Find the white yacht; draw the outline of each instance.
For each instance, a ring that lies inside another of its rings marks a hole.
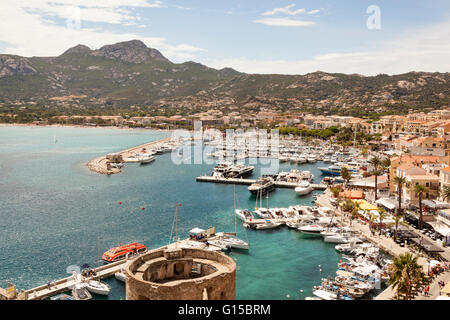
[[[111,289],[110,288],[108,285],[99,281],[93,280],[88,280],[85,284],[86,287],[90,292],[101,295],[108,295]]]
[[[263,219],[268,219],[272,218],[272,215],[269,209],[265,208],[258,208],[254,211],[257,216]]]
[[[124,268],[123,267],[120,271],[115,273],[114,275],[117,280],[124,282],[126,282],[126,276]]]
[[[72,290],[72,296],[74,296],[76,300],[89,300],[93,298],[87,289],[85,284],[81,282],[79,282],[75,284]]]
[[[303,155],[302,155],[298,157],[298,163],[303,164],[308,162],[307,157]]]
[[[302,171],[301,174],[301,179],[304,181],[306,181],[310,183],[314,179],[314,175],[309,171]]]
[[[246,242],[236,237],[229,235],[227,235],[223,237],[223,241],[224,243],[229,245],[231,248],[247,250],[249,249],[249,244]]]
[[[298,228],[299,231],[306,234],[317,235],[321,235],[320,233],[325,230],[322,226],[316,224],[312,224],[310,225],[305,225]]]
[[[295,192],[299,195],[306,195],[312,192],[313,190],[313,189],[310,183],[306,181],[302,181],[295,189]]]
[[[248,187],[248,189],[252,194],[257,195],[264,195],[274,190],[275,190],[275,184],[273,179],[269,177],[265,177],[267,178],[261,178],[257,181]]]
[[[154,156],[146,155],[144,156],[142,156],[138,158],[141,165],[142,164],[147,164],[152,162],[156,159],[155,158]]]
[[[316,160],[316,156],[315,155],[311,155],[307,157],[307,162],[310,163],[314,163],[318,160]]]
[[[279,227],[281,224],[281,223],[270,221],[272,220],[266,220],[264,223],[256,225],[256,229],[260,230],[261,229],[271,229]]]
[[[242,209],[239,209],[235,210],[235,213],[238,218],[244,222],[247,220],[250,220],[254,218],[253,215],[250,210],[245,210],[247,209],[241,210]]]

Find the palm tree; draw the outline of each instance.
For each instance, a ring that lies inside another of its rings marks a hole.
[[[394,179],[394,181],[397,185],[398,203],[398,207],[396,217],[396,227],[395,238],[397,238],[397,235],[398,223],[400,219],[401,215],[401,197],[403,185],[405,184],[407,178],[403,177],[396,176]]]
[[[422,229],[423,221],[422,205],[422,201],[423,193],[426,192],[427,188],[422,185],[418,184],[416,185],[415,186],[415,191],[418,196],[419,200],[419,211],[420,215],[419,220],[419,230],[421,230]]]
[[[449,200],[450,198],[450,185],[444,185],[440,193],[441,193],[441,198],[442,196],[443,200]]]
[[[333,186],[335,187],[331,187],[330,190],[332,193],[334,197],[334,198],[338,198],[339,194],[341,191],[341,187],[339,186]]]
[[[379,173],[378,169],[381,164],[382,164],[380,159],[379,158],[375,156],[370,161],[370,162],[374,168],[373,175],[374,173],[375,179],[375,202],[377,199],[377,186],[378,186],[377,182]]]
[[[352,177],[351,173],[348,169],[347,167],[342,167],[341,172],[341,177],[345,180],[345,184],[346,186]]]
[[[383,208],[379,208],[378,210],[379,214],[379,224],[380,226],[383,222],[384,218],[388,217],[387,216],[387,212]],[[379,234],[381,234],[381,227],[379,230]]]
[[[418,284],[424,277],[424,273],[421,266],[417,262],[419,256],[413,257],[411,253],[408,252],[404,254],[401,254],[395,257],[393,263],[389,268],[389,273],[390,277],[388,281],[389,285],[393,285],[393,288],[397,287],[397,295],[401,294],[405,294],[405,299],[409,300],[411,295],[412,289],[414,284]]]

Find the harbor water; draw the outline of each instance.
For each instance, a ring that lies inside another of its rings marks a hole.
[[[85,164],[95,157],[166,137],[167,132],[138,129],[75,128],[45,127],[6,127],[0,127],[0,287],[6,287],[8,282],[16,284],[19,289],[27,289],[67,276],[68,266],[98,265],[99,255],[112,247],[135,241],[143,243],[150,249],[168,244],[176,205],[180,203],[178,226],[179,238],[188,238],[189,230],[195,227],[204,228],[215,226],[217,231],[234,231],[234,185],[195,182],[195,177],[213,172],[214,164],[173,164],[170,153],[156,156],[156,161],[148,165],[126,164],[121,173],[109,176],[92,173]],[[237,263],[237,299],[302,299],[312,295],[313,285],[319,285],[323,277],[334,276],[340,256],[335,250],[333,244],[326,243],[320,238],[305,238],[298,232],[284,227],[272,230],[248,230],[238,221],[238,236],[250,242],[250,250],[246,252],[233,251],[229,254]],[[278,189],[262,200],[262,207],[285,207],[298,204],[312,205],[312,194],[300,197],[291,189]],[[256,201],[244,185],[236,185],[237,208],[254,209]],[[322,177],[318,168],[322,163],[296,165],[288,163],[279,163],[279,171],[287,171],[291,168],[311,171],[315,176],[314,183],[319,183]],[[113,289],[108,297],[93,296],[97,299],[125,299],[124,285],[113,277],[105,280]],[[256,180],[262,165],[257,163],[252,178]]]

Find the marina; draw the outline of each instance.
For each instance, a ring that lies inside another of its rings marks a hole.
[[[70,240],[83,250],[67,252],[59,245],[60,241],[51,241],[46,253],[52,260],[43,264],[38,260],[31,265],[34,270],[47,270],[50,264],[54,271],[26,273],[27,281],[13,276],[10,282],[33,289],[17,290],[19,296],[31,299],[44,299],[67,293],[75,284],[62,272],[73,259],[95,265],[97,239],[102,239],[98,246],[104,249],[116,247],[119,241],[144,243],[151,250],[164,247],[170,227],[170,218],[173,206],[165,206],[160,203],[173,203],[182,199],[183,221],[179,234],[187,239],[178,241],[179,247],[222,252],[237,262],[237,297],[268,298],[278,299],[289,294],[289,299],[322,298],[337,299],[330,290],[336,286],[335,280],[350,290],[348,297],[369,299],[385,288],[376,289],[368,298],[358,290],[366,290],[363,284],[357,291],[348,286],[360,285],[347,279],[336,279],[336,266],[344,260],[345,251],[360,248],[362,242],[370,243],[388,254],[395,255],[409,251],[405,247],[371,235],[367,224],[358,223],[350,224],[334,206],[329,187],[338,180],[333,177],[327,180],[327,174],[320,170],[325,162],[320,160],[301,163],[301,171],[298,163],[280,160],[278,171],[267,177],[272,180],[277,191],[255,199],[248,188],[261,178],[259,171],[263,165],[258,162],[250,164],[253,158],[246,158],[236,168],[236,174],[243,173],[239,178],[209,175],[203,175],[219,166],[221,162],[193,166],[189,164],[173,165],[169,153],[159,150],[158,159],[148,166],[143,166],[136,162],[125,166],[127,174],[110,178],[92,175],[82,169],[86,159],[92,158],[92,150],[73,160],[70,153],[63,158],[80,167],[70,179],[63,171],[47,173],[59,175],[54,177],[56,184],[43,190],[37,181],[26,178],[33,168],[47,158],[29,160],[34,166],[21,166],[21,173],[24,177],[17,180],[30,186],[40,186],[33,194],[45,192],[55,195],[75,187],[68,184],[74,181],[89,181],[75,199],[68,201],[73,192],[63,196],[64,202],[59,203],[60,207],[50,209],[58,215],[58,220],[46,220],[44,239],[59,237],[51,232],[62,226],[81,225],[88,226],[86,236]],[[116,299],[124,297],[124,261],[119,261],[93,269],[97,275],[84,279],[88,281],[104,281],[104,283],[89,282],[91,290],[101,292],[92,294],[92,299]],[[216,237],[206,238],[202,234],[213,224],[220,230],[231,231],[215,233]],[[306,182],[314,189],[311,193],[300,194],[296,189]],[[58,132],[58,144],[53,143],[51,148],[64,148],[64,133]],[[276,262],[293,250],[299,253],[283,264]],[[38,249],[23,241],[28,236],[22,235],[17,247],[27,246],[27,250]],[[54,288],[41,284],[59,275]],[[92,191],[100,179],[103,186],[101,195]],[[23,219],[24,223],[20,227],[31,228],[31,220]],[[125,194],[118,194],[110,191],[119,186]],[[84,206],[85,202],[98,204],[94,209]],[[107,155],[120,148],[112,145],[110,150],[105,150]],[[53,255],[56,246],[64,259]],[[8,208],[19,205],[5,199]],[[153,140],[159,143],[164,138],[155,134]],[[352,231],[339,232],[343,226],[350,227]],[[143,145],[128,140],[127,145]],[[161,188],[170,191],[165,193],[156,192]],[[232,221],[237,219],[242,222],[233,226]],[[195,230],[193,226],[202,226],[206,229]],[[235,165],[231,163],[223,167],[230,173],[227,168]],[[30,212],[43,209],[30,207]],[[270,263],[277,265],[276,269],[269,267]],[[68,299],[63,295],[54,299]],[[348,159],[346,163],[351,166],[352,161]],[[320,180],[327,183],[312,183]]]
[[[220,178],[209,176],[200,176],[196,178],[196,181],[203,182],[219,183],[226,184],[249,185],[253,184],[258,180],[252,179],[230,178]],[[294,182],[275,181],[274,183],[276,187],[281,188],[287,188],[294,189],[298,187],[298,183]],[[311,187],[315,190],[324,190],[328,187],[323,184],[311,184]]]

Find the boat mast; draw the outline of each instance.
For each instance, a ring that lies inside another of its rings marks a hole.
[[[177,227],[178,211],[178,207],[179,205],[176,206],[175,221],[175,234],[176,232],[175,239],[176,243],[175,244],[175,248],[177,248],[178,240],[178,231]]]
[[[236,186],[237,185],[233,184],[234,188],[234,209],[235,225],[235,232],[237,236],[237,224],[236,209]]]
[[[99,266],[100,262],[100,239],[98,235],[98,240],[97,244],[98,246],[97,250],[98,248],[97,255],[97,265],[99,268],[100,264]]]

